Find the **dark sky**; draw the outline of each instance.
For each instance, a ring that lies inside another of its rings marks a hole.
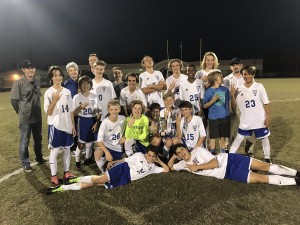
[[[230,59],[236,55],[243,59],[250,58],[262,58],[269,54],[288,53],[296,54],[300,52],[300,0],[294,0],[175,0],[0,0],[0,71],[21,62],[25,59],[30,58],[41,67],[54,64],[65,64],[70,61],[74,61],[80,64],[86,64],[89,53],[97,53],[101,58],[109,63],[121,63],[138,62],[145,54],[153,56],[156,62],[167,58],[166,52],[167,40],[169,40],[169,52],[170,58],[180,57],[180,45],[182,41],[182,54],[185,61],[198,60],[200,53],[200,38],[202,38],[202,54],[207,51],[214,51],[220,59]]]

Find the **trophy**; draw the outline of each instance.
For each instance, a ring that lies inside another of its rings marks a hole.
[[[164,117],[160,117],[159,120],[159,129],[160,133],[159,131],[160,137],[164,138],[166,136],[165,125],[165,121]]]

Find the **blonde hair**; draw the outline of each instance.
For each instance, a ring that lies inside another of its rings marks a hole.
[[[214,59],[214,64],[212,69],[215,69],[219,66],[218,59],[215,53],[213,52],[206,52],[201,63],[201,69],[204,70],[206,69],[206,57],[208,56],[212,56]]]
[[[116,106],[121,107],[120,104],[121,103],[117,100],[113,100],[115,99],[111,100],[110,100],[107,105],[108,109],[112,106]]]

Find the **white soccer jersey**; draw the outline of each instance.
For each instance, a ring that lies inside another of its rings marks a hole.
[[[72,129],[73,127],[71,118],[71,114],[74,110],[72,98],[71,93],[68,89],[62,87],[61,96],[56,104],[52,115],[48,115],[47,122],[48,125],[52,125],[57,129],[61,131],[63,131],[67,133],[72,134]],[[53,99],[53,95],[58,92],[55,88],[51,87],[47,89],[44,95],[44,110],[46,114]]]
[[[165,170],[161,167],[156,166],[154,163],[148,163],[143,153],[138,152],[129,157],[124,159],[128,164],[130,168],[130,171],[131,181],[137,180],[152,174],[162,173]]]
[[[216,158],[218,161],[218,168],[206,170],[201,170],[193,172],[192,173],[199,175],[214,177],[219,178],[217,179],[222,179],[225,177],[227,164],[228,160],[228,154],[226,153],[221,153],[216,156],[214,156],[206,149],[202,147],[197,147],[191,151],[191,157],[190,161],[187,162],[183,160],[173,165],[174,170],[178,171],[181,170],[185,170],[191,172],[186,166],[186,165],[190,165],[194,164],[198,165],[205,164],[209,162],[213,159]]]
[[[187,146],[190,150],[194,148],[196,145],[199,138],[202,137],[206,136],[206,132],[201,117],[193,115],[193,117],[189,123],[188,121],[187,123],[186,118],[181,117],[180,129],[182,133],[182,138],[184,138]]]
[[[204,70],[200,70],[196,72],[195,77],[196,79],[200,79],[204,76],[207,76],[208,74],[209,73]]]
[[[197,79],[192,83],[188,82],[188,80],[185,81],[180,84],[179,95],[181,100],[189,101],[193,106],[193,113],[195,114],[199,112],[201,107],[200,104],[200,99],[203,99],[204,93],[203,81],[199,79]]]
[[[242,85],[239,89],[240,92],[237,96],[236,101],[241,113],[240,120],[239,128],[244,130],[248,130],[257,129],[265,127],[264,123],[266,117],[266,113],[264,109],[264,104],[269,104],[269,100],[265,89],[263,85],[255,82],[248,88]]]
[[[176,135],[176,118],[179,113],[180,113],[180,109],[176,108],[175,108],[170,112],[168,114],[167,123],[167,127],[165,127],[165,130],[168,136],[171,137],[175,137]],[[165,110],[166,110],[165,108],[160,111],[160,117],[164,118],[165,116]]]
[[[98,134],[97,142],[103,142],[104,145],[108,148],[118,152],[122,152],[122,148],[120,143],[119,142],[123,134],[125,123],[125,116],[120,115],[119,114],[117,122],[112,122],[109,118],[105,118],[102,122],[99,129]]]
[[[223,82],[224,86],[228,88],[230,90],[231,85],[234,85],[235,88],[239,88],[239,87],[244,85],[245,82],[243,76],[241,75],[238,77],[234,76],[232,72],[231,74],[230,74],[224,78]]]
[[[139,81],[141,89],[153,84],[157,85],[160,81],[164,81],[164,78],[161,72],[159,71],[154,71],[153,74],[151,74],[145,71],[146,72],[141,73],[139,77]],[[164,104],[162,97],[162,92],[160,91],[155,91],[146,95],[147,105],[148,108],[153,102],[160,104],[163,108]]]
[[[101,120],[102,122],[108,112],[108,110],[107,106],[109,101],[116,98],[117,97],[115,91],[113,87],[113,85],[110,81],[103,78],[103,80],[101,82],[97,83],[94,78],[92,81],[93,82],[93,86],[91,90],[91,92],[97,95],[101,107],[102,113]]]
[[[181,74],[180,73],[180,77],[176,79],[173,75],[169,76],[166,80],[166,85],[168,90],[170,86],[173,81],[176,80],[176,84],[174,88],[173,87],[172,92],[174,95],[174,99],[176,100],[180,98],[179,96],[179,92],[180,84],[188,79],[187,75]]]
[[[128,86],[124,88],[123,88],[120,93],[120,105],[123,106],[130,106],[131,102],[134,100],[138,100],[142,101],[145,107],[147,107],[147,104],[145,96],[141,89],[137,88],[132,94],[129,90],[129,88]]]
[[[80,105],[88,102],[89,103],[85,109],[81,109],[81,110],[78,114],[78,116],[85,117],[95,117],[101,112],[101,108],[100,104],[98,100],[98,96],[97,95],[93,93],[88,93],[90,94],[86,97],[81,94],[83,93],[79,93],[75,95],[73,99],[74,109],[75,109],[80,106]]]

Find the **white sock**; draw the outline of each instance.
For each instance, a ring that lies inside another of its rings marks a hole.
[[[290,185],[296,185],[296,183],[295,178],[291,178],[285,177],[278,175],[268,175],[269,179],[269,184],[277,185],[281,186]]]
[[[105,157],[101,157],[100,160],[96,161],[96,163],[99,169],[103,172],[104,172],[104,171],[103,167],[106,161]]]
[[[70,148],[63,148],[63,158],[64,172],[68,172],[70,168],[70,157],[71,159],[70,152]]]
[[[81,151],[77,146],[75,156],[75,160],[76,162],[80,162],[81,155]]]
[[[92,157],[92,144],[93,144],[91,141],[90,143],[86,143],[85,146],[86,150],[86,154],[85,158],[88,159]]]
[[[50,150],[49,161],[51,173],[51,176],[55,176],[57,173],[57,156],[59,152],[59,148],[53,148],[53,149],[51,148]]]
[[[270,167],[269,172],[273,174],[281,175],[296,176],[297,170],[283,166],[274,164],[271,164]]]
[[[92,180],[92,176],[82,176],[84,177],[79,177],[80,181],[80,183],[82,183],[93,184]]]
[[[230,148],[230,153],[236,153],[240,146],[240,145],[244,139],[244,136],[240,135],[242,134],[237,134],[236,138],[235,139]]]
[[[67,191],[70,190],[81,190],[81,183],[72,183],[74,184],[67,185],[63,185],[61,186],[63,190]]]
[[[125,152],[127,156],[128,157],[132,155],[133,153],[132,145],[134,144],[134,139],[128,139],[130,140],[126,140],[124,144]]]
[[[262,145],[264,154],[264,158],[266,159],[270,159],[270,143],[268,137],[267,137],[263,139],[262,140]]]

